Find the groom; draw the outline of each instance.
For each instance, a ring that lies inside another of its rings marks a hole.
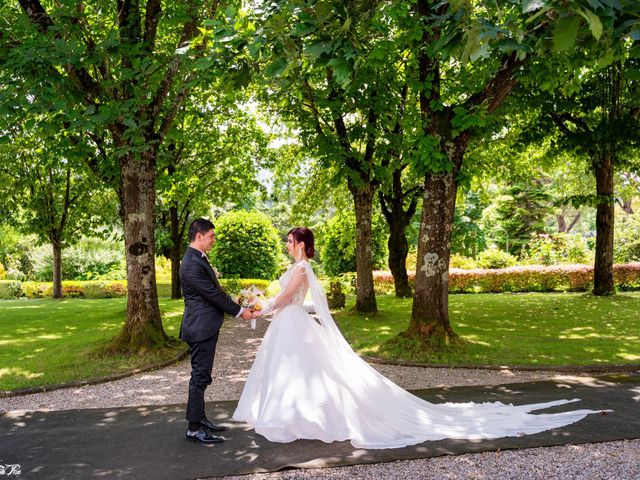
[[[218,337],[225,313],[248,320],[255,318],[252,310],[246,309],[235,303],[221,288],[213,269],[209,263],[206,255],[215,241],[214,225],[208,219],[196,219],[189,226],[188,234],[190,243],[180,265],[180,278],[184,296],[185,308],[180,330],[180,339],[188,343],[192,369],[186,415],[189,425],[186,434],[187,440],[204,444],[221,443],[225,440],[214,433],[225,431],[224,426],[214,424],[206,418],[204,396],[205,390],[212,382],[211,374]]]

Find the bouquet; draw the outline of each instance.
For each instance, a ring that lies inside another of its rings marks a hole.
[[[258,311],[262,310],[265,299],[264,292],[253,285],[241,290],[235,298],[236,303],[243,307]],[[251,319],[250,324],[252,329],[256,329],[256,319]]]

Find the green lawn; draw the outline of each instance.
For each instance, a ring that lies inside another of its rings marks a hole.
[[[450,318],[454,331],[462,337],[462,343],[438,351],[430,350],[405,339],[390,346],[384,343],[406,329],[411,309],[411,299],[397,299],[387,296],[378,298],[379,313],[372,316],[360,316],[349,312],[349,303],[346,310],[335,315],[341,329],[349,341],[359,353],[430,363],[492,365],[573,365],[640,363],[640,292],[618,294],[614,297],[597,298],[581,293],[495,294],[450,295]]]
[[[184,344],[155,353],[143,360],[135,356],[104,356],[99,354],[100,348],[122,328],[126,312],[126,298],[111,299],[19,300],[0,300],[0,391],[39,385],[45,385],[103,376],[152,364],[175,357],[185,348]],[[162,299],[160,303],[165,329],[168,335],[177,337],[183,306],[183,301]]]
[[[433,363],[492,365],[570,365],[640,363],[640,292],[635,292],[604,298],[596,298],[583,294],[482,294],[450,296],[451,324],[463,341],[439,351],[427,350],[406,340],[399,345],[384,344],[406,328],[411,311],[411,300],[385,296],[378,296],[379,313],[372,316],[356,315],[349,311],[353,298],[345,310],[334,314],[337,321],[348,340],[359,353]],[[184,345],[158,352],[142,361],[138,357],[104,356],[98,353],[108,340],[119,332],[125,318],[126,298],[112,299],[18,300],[0,300],[0,389],[5,390],[91,378],[140,367],[174,357],[184,349]],[[183,305],[183,301],[164,299],[160,302],[166,333],[177,338]]]

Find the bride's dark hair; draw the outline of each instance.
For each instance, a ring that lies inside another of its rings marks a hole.
[[[313,258],[315,253],[314,244],[314,237],[313,232],[309,229],[305,227],[296,227],[291,229],[287,234],[292,236],[297,242],[305,242],[305,253],[308,258]]]

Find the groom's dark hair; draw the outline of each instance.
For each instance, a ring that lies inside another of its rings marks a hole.
[[[189,242],[194,242],[197,233],[205,234],[215,228],[212,222],[206,219],[202,218],[198,218],[191,222],[188,231]]]

